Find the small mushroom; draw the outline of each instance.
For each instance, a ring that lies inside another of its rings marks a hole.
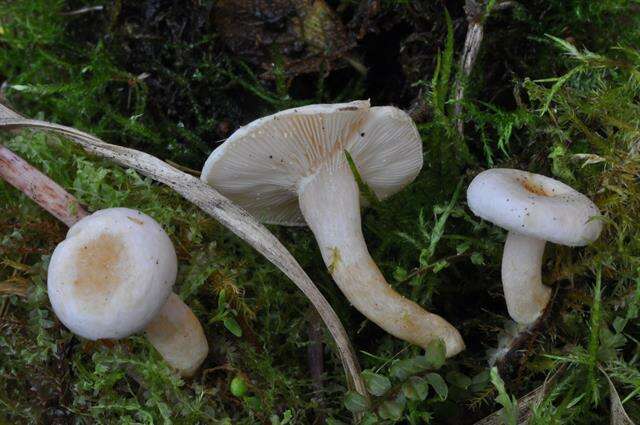
[[[531,324],[542,314],[550,298],[550,288],[543,284],[541,278],[542,255],[547,241],[568,246],[581,246],[589,244],[599,237],[602,227],[601,221],[593,218],[601,214],[596,205],[587,197],[565,184],[545,176],[512,169],[489,169],[474,177],[467,191],[468,205],[474,214],[503,228],[508,230],[502,261],[502,282],[509,314],[518,323]]]
[[[69,229],[66,239],[57,246],[51,258],[48,271],[48,293],[54,312],[66,327],[76,334],[91,340],[123,338],[143,330],[151,343],[169,364],[184,376],[191,376],[207,356],[208,346],[204,332],[197,318],[172,290],[177,274],[177,258],[171,241],[160,225],[150,217],[138,211],[126,208],[112,208],[99,211],[80,220]]]
[[[352,304],[367,317],[392,335],[423,347],[436,338],[444,340],[448,357],[465,348],[459,332],[440,316],[428,312],[414,302],[398,294],[387,282],[368,252],[361,229],[359,188],[347,162],[345,152],[349,152],[362,178],[381,200],[398,191],[414,179],[422,167],[422,143],[414,123],[406,113],[394,107],[370,107],[368,100],[340,104],[311,105],[283,111],[257,120],[239,129],[221,146],[213,152],[204,165],[201,178],[264,222],[285,225],[309,225],[316,238],[324,261],[337,284]]]

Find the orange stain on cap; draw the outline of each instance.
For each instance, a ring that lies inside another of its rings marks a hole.
[[[73,283],[75,291],[79,297],[90,301],[95,297],[106,298],[122,281],[121,271],[125,268],[122,267],[124,244],[119,236],[110,234],[102,234],[98,237],[84,244],[79,248],[75,263],[76,273],[76,278]]]

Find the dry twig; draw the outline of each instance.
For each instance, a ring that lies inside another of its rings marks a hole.
[[[465,95],[465,85],[467,80],[471,74],[479,53],[484,36],[484,24],[490,12],[494,10],[501,10],[509,8],[516,4],[512,1],[502,1],[497,3],[488,11],[486,2],[482,0],[466,0],[464,9],[467,17],[468,27],[462,54],[460,60],[460,71],[456,80],[455,86],[454,105],[454,115],[456,118],[456,127],[460,136],[464,137],[464,123],[462,117],[463,102]]]

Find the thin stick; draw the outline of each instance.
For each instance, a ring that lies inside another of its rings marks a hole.
[[[69,227],[82,218],[88,213],[83,209],[75,198],[65,191],[62,187],[4,146],[0,144],[0,177],[29,197],[40,206]]]
[[[93,12],[100,12],[104,10],[104,6],[100,5],[96,5],[98,6],[90,6],[81,8],[73,11],[65,12],[61,13],[62,16],[75,16]]]
[[[22,192],[44,209],[69,227],[82,218],[88,215],[86,211],[74,197],[54,181],[4,146],[0,144],[0,177]],[[19,114],[0,103],[0,118],[22,118]]]
[[[465,11],[468,22],[468,27],[462,54],[460,61],[460,74],[455,83],[455,92],[454,115],[456,118],[456,127],[460,136],[464,137],[464,123],[462,117],[462,102],[465,96],[465,84],[472,71],[479,52],[484,35],[484,27],[483,10],[476,0],[466,0],[465,5]]]

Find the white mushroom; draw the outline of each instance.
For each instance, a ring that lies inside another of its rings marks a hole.
[[[193,374],[208,354],[208,345],[202,327],[189,308],[172,291],[177,272],[177,258],[171,241],[160,225],[150,217],[138,211],[125,208],[112,208],[99,211],[80,220],[69,229],[66,239],[57,246],[51,258],[48,271],[48,294],[54,311],[63,324],[76,334],[91,340],[123,338],[145,329],[149,340],[171,366],[185,376]]]
[[[541,278],[542,258],[546,241],[568,246],[581,246],[589,244],[598,238],[602,228],[601,221],[593,218],[600,214],[596,205],[584,195],[565,184],[544,176],[514,169],[491,169],[478,174],[471,183],[467,192],[468,205],[474,214],[509,231],[504,249],[502,263],[502,281],[509,314],[517,323],[532,324],[543,312],[550,298],[550,288],[543,284]]]
[[[309,225],[316,238],[325,263],[339,287],[353,305],[367,317],[392,335],[423,347],[435,338],[444,339],[448,356],[455,355],[465,347],[459,332],[440,316],[428,312],[412,301],[400,295],[388,284],[369,254],[361,231],[360,192],[344,154],[348,151],[363,179],[381,200],[398,191],[416,177],[422,166],[422,143],[414,123],[407,114],[394,107],[370,107],[368,100],[341,104],[312,105],[283,111],[257,120],[239,129],[207,159],[201,178],[266,223],[289,225]]]

